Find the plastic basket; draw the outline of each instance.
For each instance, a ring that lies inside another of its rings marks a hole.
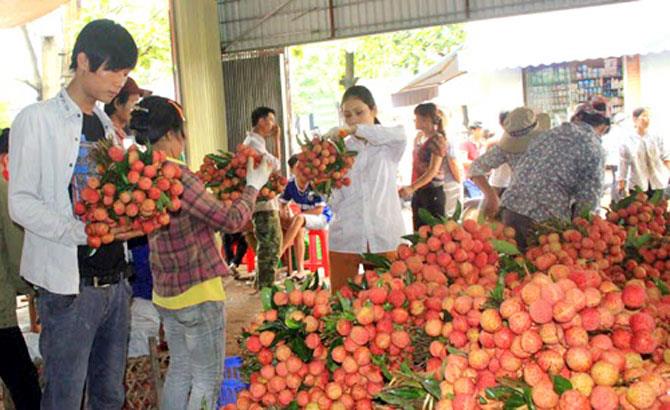
[[[218,407],[236,403],[237,399],[237,394],[242,390],[248,388],[248,385],[241,380],[239,372],[243,362],[239,356],[233,356],[231,357],[227,357],[224,362],[224,377],[221,385],[218,403]]]

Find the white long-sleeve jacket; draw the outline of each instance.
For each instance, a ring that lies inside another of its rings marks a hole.
[[[350,172],[351,185],[333,192],[330,203],[334,216],[329,229],[329,243],[331,251],[346,253],[359,253],[368,252],[377,253],[393,251],[400,243],[405,231],[401,210],[397,181],[398,165],[405,149],[407,141],[403,126],[386,127],[379,125],[359,125],[355,134],[367,140],[363,141],[352,136],[347,138],[346,143],[348,149],[358,152],[353,167]]]

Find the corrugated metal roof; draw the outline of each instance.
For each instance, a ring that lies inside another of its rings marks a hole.
[[[580,7],[632,1],[628,0],[217,0],[223,52],[231,52],[278,47],[406,29],[474,20]]]

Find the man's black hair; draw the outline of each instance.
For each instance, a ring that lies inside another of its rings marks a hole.
[[[642,107],[635,109],[632,114],[633,118],[636,119],[640,117],[643,113],[647,112],[647,109],[643,107]]]
[[[291,169],[297,164],[298,160],[298,155],[294,154],[289,158],[288,163],[289,168]]]
[[[9,143],[9,134],[10,128],[3,128],[2,131],[0,135],[0,154],[6,154],[8,153]]]
[[[137,46],[131,34],[122,26],[112,20],[104,19],[91,21],[82,29],[77,38],[72,52],[70,69],[76,70],[77,66],[77,57],[80,53],[84,53],[88,58],[90,71],[95,72],[105,63],[105,70],[114,71],[134,68],[137,62],[138,56]]]
[[[276,114],[275,110],[271,108],[262,106],[255,109],[254,109],[251,115],[252,127],[254,127],[258,124],[259,120],[263,118],[267,118],[270,114]]]
[[[131,94],[127,90],[122,89],[112,100],[112,101],[104,105],[104,109],[105,113],[109,116],[113,115],[116,111],[116,104],[123,105],[127,103]]]

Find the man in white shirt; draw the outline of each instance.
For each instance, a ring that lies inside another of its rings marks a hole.
[[[275,279],[275,269],[278,263],[280,255],[279,253],[282,242],[282,232],[279,215],[279,205],[278,198],[266,201],[257,201],[252,219],[258,260],[256,282],[256,290],[272,285]],[[280,159],[280,128],[277,123],[274,110],[267,107],[258,107],[253,111],[251,117],[253,130],[247,136],[243,143],[252,147],[271,163],[274,171],[280,170],[281,166]],[[266,141],[271,138],[274,142],[275,156],[268,151]],[[253,247],[253,241],[249,242]]]
[[[124,402],[124,381],[129,322],[130,288],[123,241],[139,235],[120,228],[112,229],[117,240],[92,252],[85,247],[87,240],[84,223],[74,216],[72,203],[88,176],[95,173],[95,166],[88,154],[91,145],[96,141],[114,136],[114,128],[108,116],[96,105],[98,101],[110,102],[120,90],[137,61],[137,47],[132,37],[125,28],[110,20],[95,20],[84,27],[77,37],[72,53],[71,66],[74,76],[70,84],[52,99],[29,106],[19,113],[11,128],[10,151],[9,207],[11,218],[26,230],[20,270],[23,277],[38,289],[38,309],[41,320],[40,350],[44,360],[44,375],[46,383],[41,405],[42,409],[80,409],[86,385],[87,409],[120,409]]]
[[[619,177],[619,192],[623,193],[639,188],[651,195],[657,190],[663,190],[667,187],[670,174],[670,143],[660,136],[649,132],[649,110],[645,108],[638,108],[633,113],[633,119],[635,126],[635,132],[629,134],[621,147],[620,152],[621,171]]]

